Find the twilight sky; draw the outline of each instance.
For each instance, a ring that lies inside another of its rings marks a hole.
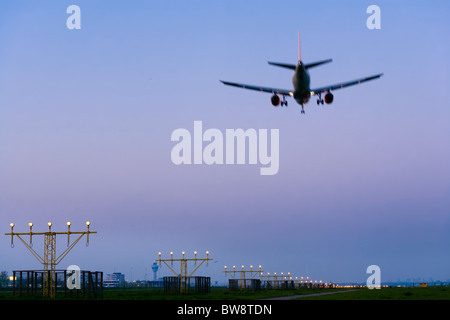
[[[224,282],[223,266],[262,265],[264,272],[285,272],[318,280],[340,282],[366,282],[368,265],[380,265],[382,281],[412,278],[450,280],[450,95],[448,1],[339,1],[133,1],[133,5],[126,1],[16,1],[0,3],[0,232],[0,270],[41,269],[39,263],[16,238],[14,250],[7,235],[10,221],[16,223],[15,232],[28,232],[27,222],[34,222],[34,231],[45,231],[48,220],[53,222],[53,231],[66,231],[66,221],[72,221],[72,231],[84,230],[87,219],[95,232],[87,249],[83,239],[58,266],[60,270],[74,263],[84,269],[126,273],[126,279],[152,279],[151,265],[161,251],[166,258],[172,250],[178,258],[183,250],[192,257],[194,249],[201,255],[208,249],[215,261],[195,274],[212,276],[213,281]],[[172,148],[171,133],[179,127],[193,131],[194,120],[202,120],[204,129],[280,129],[280,163],[277,175],[260,176],[260,165],[173,165],[170,156]],[[335,91],[333,105],[316,106],[314,97],[305,108],[305,116],[292,99],[287,108],[273,108],[268,94],[224,86],[219,79],[291,89],[291,70],[269,66],[266,61],[297,62],[297,29],[301,32],[302,58],[306,63],[333,57],[333,62],[310,70],[312,88],[384,72],[382,79]],[[66,29],[67,7],[73,3],[81,7],[81,30]],[[381,7],[381,30],[368,30],[366,8],[373,3]],[[33,240],[35,250],[42,253],[42,237]],[[60,236],[56,251],[64,251],[66,239]],[[171,275],[165,267],[159,275]]]

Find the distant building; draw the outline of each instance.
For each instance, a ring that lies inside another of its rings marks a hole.
[[[138,280],[134,281],[130,284],[128,284],[135,287],[154,288],[162,288],[163,286],[163,280],[161,279],[152,281],[144,280]]]
[[[153,281],[157,281],[157,272],[159,268],[156,262],[154,262],[152,266],[152,270],[154,273],[154,277]]]
[[[103,286],[106,287],[118,287],[122,285],[125,281],[125,275],[119,272],[117,272],[110,274],[106,274],[106,276],[104,280],[103,281]]]

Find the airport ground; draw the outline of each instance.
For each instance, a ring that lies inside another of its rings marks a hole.
[[[139,289],[131,288],[105,288],[103,292],[103,300],[250,300],[271,299],[294,300],[298,299],[307,300],[450,300],[450,286],[431,286],[429,287],[389,287],[370,290],[366,288],[352,289],[338,289],[334,288],[283,290],[264,290],[250,291],[232,290],[222,287],[212,287],[210,293],[202,294],[165,294],[162,289],[148,288]],[[2,290],[0,293],[0,300],[39,300],[43,297],[33,296],[13,297],[11,290]],[[71,299],[63,296],[57,296],[56,299]]]

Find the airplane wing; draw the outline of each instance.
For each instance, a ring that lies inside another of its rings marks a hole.
[[[311,91],[311,95],[313,95],[321,93],[328,91],[334,90],[347,87],[365,82],[379,78],[384,75],[381,73],[376,75],[375,75],[350,81],[336,84],[319,88],[313,89]]]
[[[251,85],[236,83],[225,81],[220,80],[223,84],[242,88],[247,89],[263,92],[267,92],[277,94],[293,96],[293,92],[292,90],[280,89],[268,87],[266,87]]]

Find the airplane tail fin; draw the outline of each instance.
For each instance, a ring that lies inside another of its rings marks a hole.
[[[298,30],[298,61],[301,62],[301,52],[300,37],[300,30]]]

